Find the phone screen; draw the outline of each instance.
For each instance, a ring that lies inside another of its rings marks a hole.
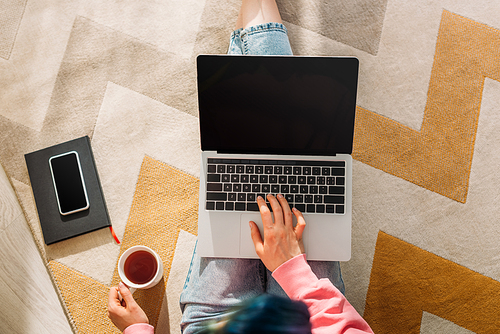
[[[88,200],[79,160],[78,153],[74,151],[51,157],[49,160],[55,189],[60,212],[62,215],[66,215],[84,210],[89,207]]]

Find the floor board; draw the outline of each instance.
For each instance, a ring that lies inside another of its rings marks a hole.
[[[1,166],[0,167],[0,299],[0,333],[24,334],[29,333],[59,333],[63,334],[72,332],[46,268],[10,184]]]

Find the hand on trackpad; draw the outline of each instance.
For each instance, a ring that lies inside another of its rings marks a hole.
[[[263,226],[262,219],[260,213],[251,213],[247,214],[242,214],[240,217],[240,255],[246,257],[258,258],[257,254],[256,254],[254,245],[251,236],[251,232],[249,224],[249,221],[254,221],[259,228],[262,239],[263,237]]]

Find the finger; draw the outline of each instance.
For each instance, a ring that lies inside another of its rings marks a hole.
[[[135,303],[135,301],[129,289],[124,283],[120,282],[118,286],[120,293],[123,299],[128,306],[129,306],[134,303]]]
[[[258,226],[252,221],[249,222],[249,223],[251,231],[251,237],[257,254],[260,256],[262,253],[264,246],[263,242]]]
[[[297,225],[296,225],[294,230],[297,237],[297,240],[301,240],[303,232],[306,226],[305,218],[304,218],[302,214],[298,209],[294,208],[293,207],[293,212],[297,219]]]
[[[297,219],[297,225],[296,225],[294,230],[300,249],[302,254],[306,253],[305,252],[305,249],[303,241],[303,232],[306,226],[306,223],[304,218],[302,214],[298,209],[294,208],[293,211]]]
[[[272,228],[274,224],[272,218],[271,213],[264,199],[260,196],[257,197],[257,202],[263,223],[264,229],[268,228]]]
[[[292,228],[293,228],[293,216],[289,205],[286,199],[285,199],[283,195],[279,194],[278,193],[277,197],[283,212],[284,222],[285,226]]]
[[[120,306],[120,300],[119,300],[117,287],[111,287],[109,291],[108,302],[109,307],[116,306]]]
[[[284,224],[283,221],[283,216],[282,209],[280,204],[277,200],[273,195],[268,195],[267,198],[269,201],[271,205],[272,210],[274,215],[274,224],[278,224],[280,225]]]

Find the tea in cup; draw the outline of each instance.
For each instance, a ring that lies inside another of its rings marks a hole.
[[[137,289],[148,289],[158,284],[163,276],[163,265],[161,259],[158,254],[148,247],[139,245],[130,248],[125,251],[120,258],[118,264],[118,271],[120,278],[125,285],[129,288],[132,294]]]

